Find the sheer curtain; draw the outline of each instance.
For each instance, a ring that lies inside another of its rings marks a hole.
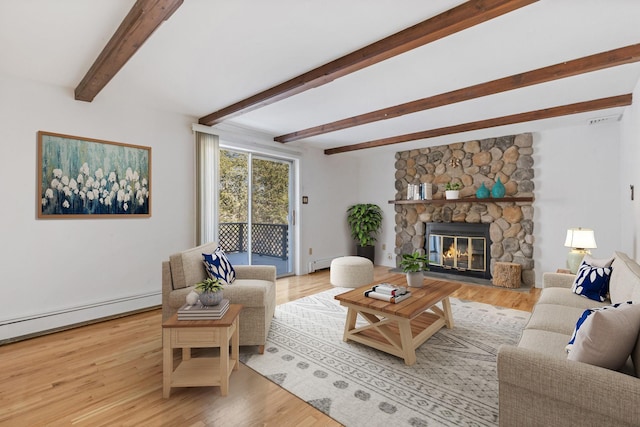
[[[196,234],[196,240],[198,245],[210,242],[216,241],[217,237],[218,222],[217,213],[218,210],[217,203],[219,168],[219,140],[218,136],[206,133],[196,131]]]

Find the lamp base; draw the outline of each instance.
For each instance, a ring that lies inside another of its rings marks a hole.
[[[572,274],[576,274],[581,263],[583,259],[586,254],[590,254],[590,251],[583,249],[576,248],[571,250],[567,255],[567,266]]]

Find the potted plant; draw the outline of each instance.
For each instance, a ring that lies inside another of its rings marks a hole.
[[[348,208],[347,213],[347,220],[350,230],[352,238],[357,242],[356,249],[357,255],[368,258],[375,263],[375,248],[374,244],[376,240],[376,235],[380,230],[382,222],[382,210],[378,205],[372,204],[355,204]]]
[[[459,191],[462,187],[461,183],[457,182],[449,182],[445,184],[445,193],[446,199],[458,199],[459,197]]]
[[[199,299],[202,305],[209,306],[217,305],[222,301],[223,297],[223,282],[218,278],[214,279],[210,278],[207,278],[202,281],[196,284],[195,287],[196,290],[200,291]]]
[[[411,254],[403,254],[401,259],[400,266],[405,274],[406,272],[408,286],[418,288],[423,286],[423,271],[428,271],[429,269],[428,265],[429,261],[426,255],[423,255],[417,251]]]

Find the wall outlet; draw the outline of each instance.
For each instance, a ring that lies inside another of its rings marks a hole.
[[[309,248],[309,252],[308,250],[310,256],[311,254],[312,256],[312,248]]]
[[[386,250],[386,244],[383,243],[382,245],[382,249],[383,251]]]
[[[387,255],[387,259],[390,260],[394,259],[393,258],[391,253],[388,253]]]

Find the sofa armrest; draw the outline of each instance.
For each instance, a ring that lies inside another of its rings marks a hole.
[[[171,308],[169,304],[169,298],[170,294],[173,290],[170,261],[163,261],[162,264],[162,307],[163,321],[169,318],[174,311]]]
[[[237,265],[233,267],[236,273],[236,279],[251,279],[271,281],[275,284],[276,280],[276,267],[271,265],[267,266],[259,265]]]
[[[519,412],[528,407],[530,419],[540,419],[540,417],[553,416],[550,412],[557,411],[556,415],[569,417],[571,413],[583,413],[585,418],[592,417],[590,421],[597,422],[594,418],[609,419],[608,425],[636,425],[640,419],[640,379],[629,375],[599,367],[549,356],[543,353],[517,347],[502,345],[498,353],[498,374],[500,386],[500,422],[506,421],[514,415],[514,407]],[[503,389],[520,390],[531,399],[525,402],[521,393],[503,393]],[[581,424],[576,420],[570,425],[596,425],[588,422]],[[549,408],[549,402],[553,402],[553,408]],[[526,414],[519,413],[515,416],[521,417]]]
[[[543,288],[557,287],[566,288],[571,288],[576,276],[572,274],[560,273],[545,272],[543,275]]]

